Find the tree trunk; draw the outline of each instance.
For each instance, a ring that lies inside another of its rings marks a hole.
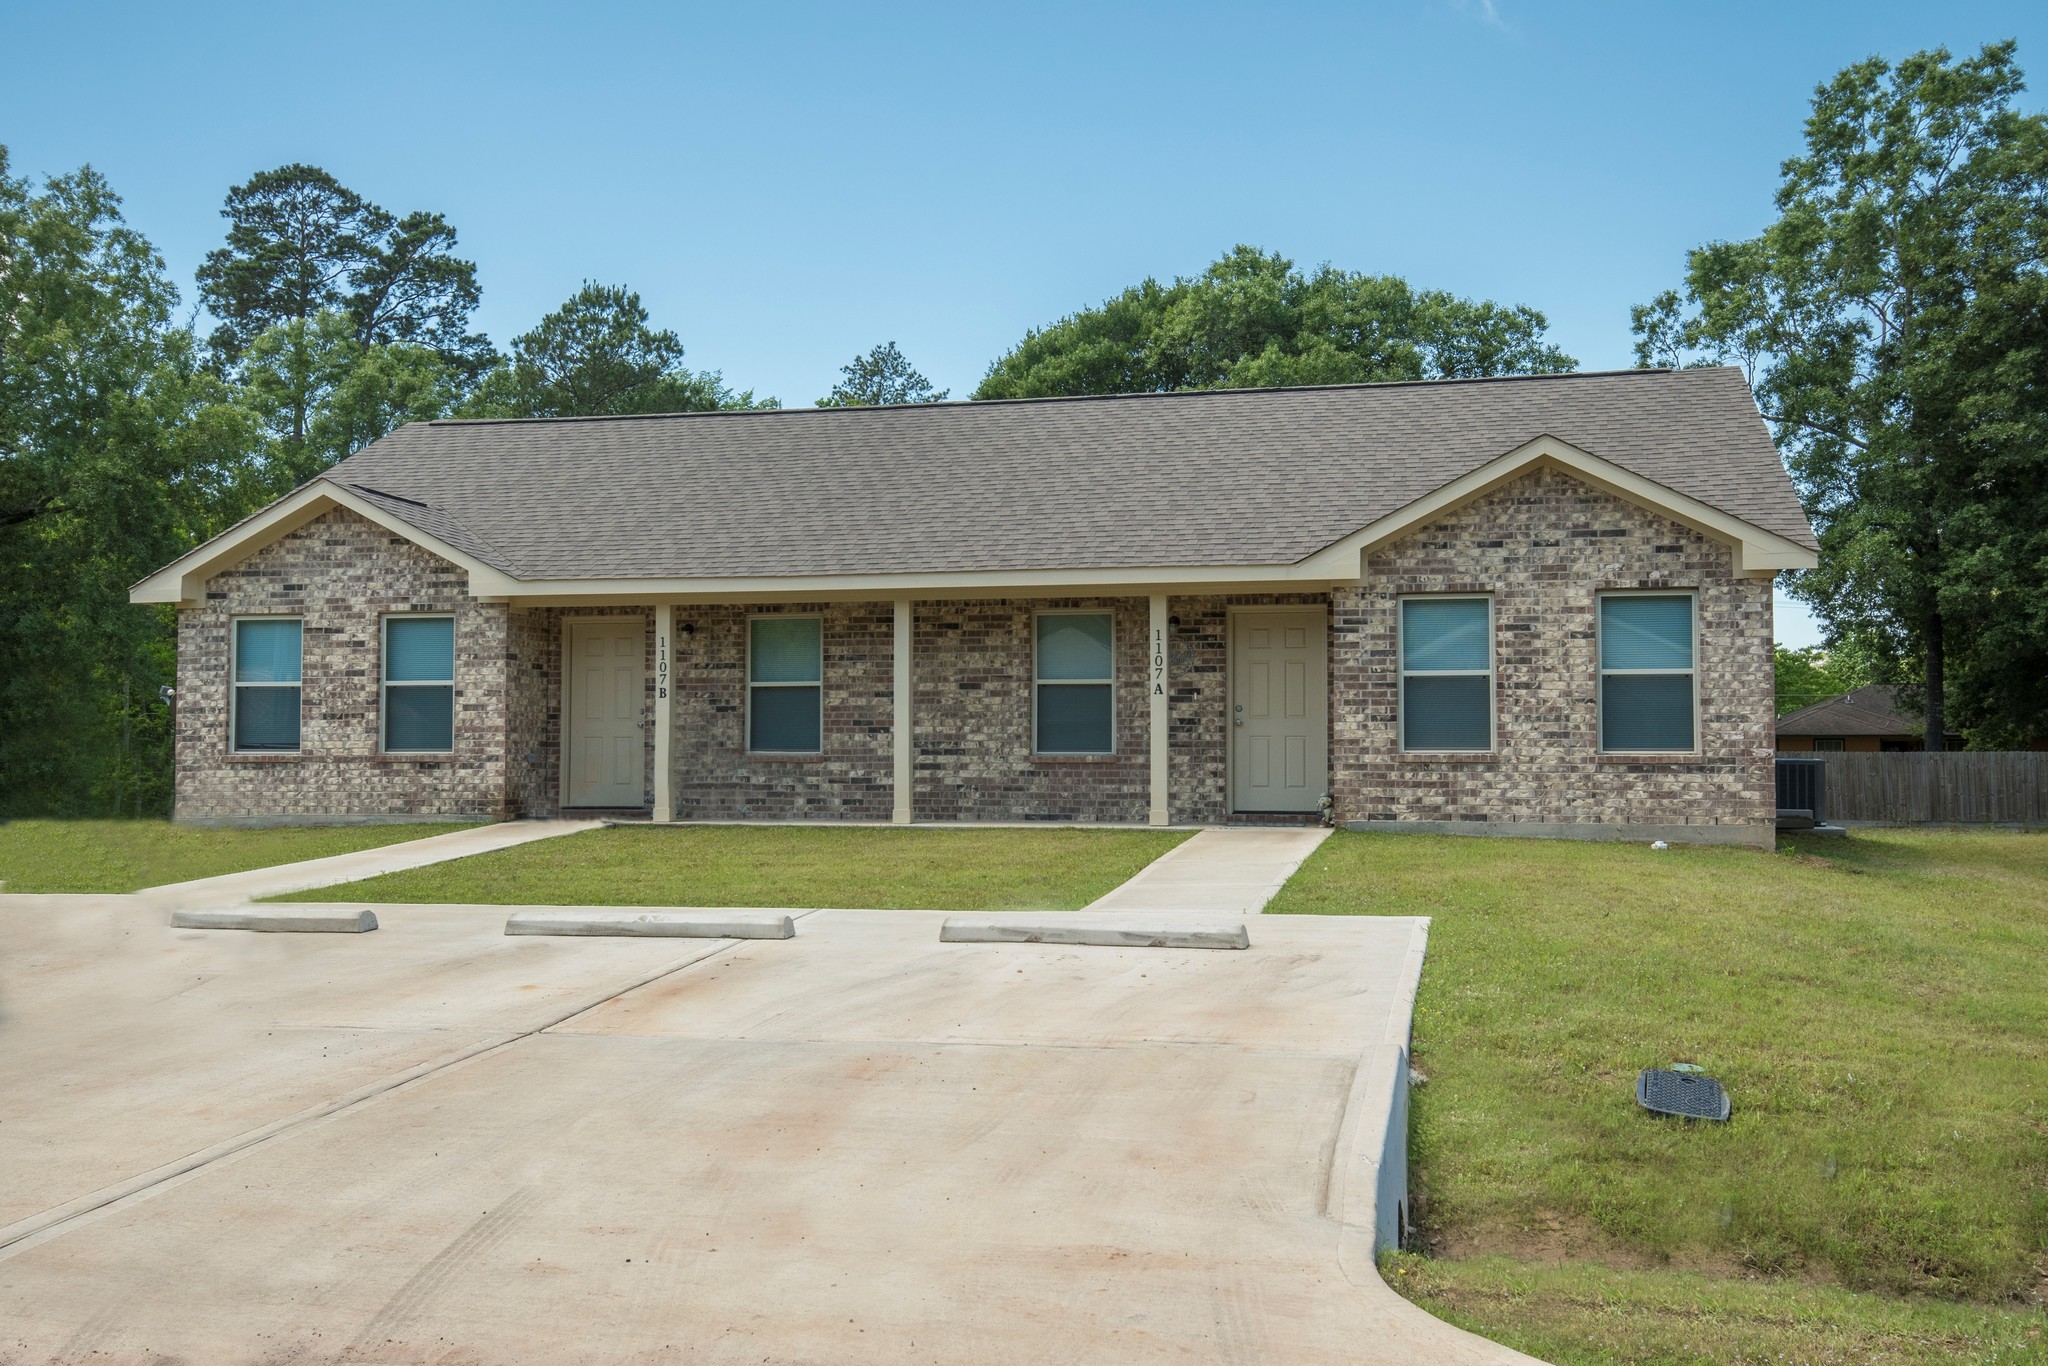
[[[1944,695],[1945,649],[1942,618],[1938,608],[1928,613],[1924,626],[1926,709],[1924,748],[1932,753],[1945,750],[1945,714]]]

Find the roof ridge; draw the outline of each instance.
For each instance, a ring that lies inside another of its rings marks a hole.
[[[439,418],[418,425],[442,427],[733,418],[852,412],[926,411],[1047,404],[1186,399],[1235,396],[1357,391],[1513,383],[1547,382],[1654,375],[1667,376],[1686,372],[1672,367],[1631,367],[1619,369],[1284,386],[1251,386],[977,400],[965,399],[923,403],[711,410],[686,412],[516,418]],[[1733,367],[1687,367],[1701,370]]]

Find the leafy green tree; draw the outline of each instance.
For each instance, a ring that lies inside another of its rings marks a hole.
[[[289,323],[310,323],[319,313],[341,312],[350,318],[352,335],[360,346],[409,345],[434,349],[450,370],[474,380],[496,357],[486,338],[466,329],[480,298],[473,263],[455,256],[456,232],[439,213],[417,212],[398,218],[344,186],[322,168],[296,163],[258,174],[230,190],[222,213],[230,222],[226,245],[208,254],[198,273],[201,299],[218,323],[210,342],[223,370],[235,365],[258,336]],[[312,409],[303,403],[293,409],[295,439],[303,440]]]
[[[474,264],[455,256],[456,232],[439,213],[415,212],[391,224],[350,277],[351,290],[344,307],[354,323],[354,338],[362,347],[407,346],[434,351],[450,372],[471,381],[496,360],[495,350],[483,335],[465,330],[480,299]]]
[[[587,281],[577,294],[512,342],[511,356],[487,375],[465,410],[471,415],[493,417],[570,417],[779,407],[773,397],[756,401],[751,391],[731,391],[717,371],[693,372],[683,366],[684,346],[674,331],[654,329],[636,291]]]
[[[388,215],[317,167],[296,163],[254,174],[247,183],[230,188],[222,215],[230,221],[226,245],[207,254],[197,274],[201,300],[217,322],[210,344],[224,363],[233,363],[257,335],[281,323],[309,321],[316,313],[344,306],[351,276],[374,254],[376,242],[388,228]]]
[[[1441,291],[1418,291],[1398,277],[1346,272],[1327,265],[1305,274],[1279,255],[1240,244],[1195,278],[1177,278],[1168,286],[1149,278],[1101,304],[1032,332],[992,366],[973,397],[983,399],[1450,378],[1569,371],[1576,361],[1544,340],[1548,320],[1536,309],[1459,298]]]
[[[842,379],[829,394],[816,402],[817,407],[836,407],[934,403],[946,400],[949,391],[935,389],[925,377],[914,368],[892,340],[873,348],[841,368]]]
[[[1641,363],[1741,363],[1802,492],[1822,542],[1821,565],[1790,586],[1826,623],[1831,644],[1859,647],[1914,678],[1931,749],[1958,723],[1975,728],[1974,744],[2048,730],[2048,589],[2044,589],[2042,490],[2048,479],[2048,426],[2043,423],[2044,263],[2048,248],[2048,119],[2011,108],[2023,85],[2012,43],[1997,43],[1960,62],[1944,50],[1919,53],[1894,66],[1875,58],[1848,68],[1815,93],[1804,153],[1785,162],[1776,221],[1751,241],[1711,243],[1689,253],[1685,284],[1633,312]]]
[[[279,496],[402,424],[448,416],[463,398],[464,377],[432,348],[407,344],[365,345],[358,340],[354,320],[346,311],[325,310],[308,319],[279,323],[251,340],[237,369],[239,400],[263,430],[262,460],[256,474],[261,501]]]
[[[1781,715],[1843,694],[1873,681],[1867,663],[1849,651],[1830,651],[1821,647],[1790,648],[1780,645],[1774,647],[1776,714]]]
[[[169,326],[178,296],[151,244],[124,223],[114,191],[90,168],[51,179],[38,190],[9,174],[5,149],[0,147],[0,813],[111,814],[163,810],[168,800],[171,728],[157,691],[171,680],[171,614],[129,605],[126,586],[244,511],[244,486],[255,433],[219,379],[202,366],[191,335]]]

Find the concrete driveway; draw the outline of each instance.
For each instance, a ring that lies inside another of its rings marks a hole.
[[[793,941],[506,938],[502,908],[379,907],[385,927],[362,936],[175,931],[135,898],[0,898],[0,1361],[726,1362],[1526,1361],[1435,1322],[1382,1287],[1370,1265],[1376,1099],[1365,1079],[1406,1020],[1419,921],[1260,918],[1248,952],[939,943],[936,913],[825,911],[804,914]]]

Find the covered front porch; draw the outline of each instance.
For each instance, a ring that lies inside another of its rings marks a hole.
[[[508,789],[520,815],[599,814],[664,822],[746,820],[917,823],[1215,824],[1233,820],[1313,819],[1329,784],[1329,592],[1075,592],[1060,596],[510,602],[507,638]]]

